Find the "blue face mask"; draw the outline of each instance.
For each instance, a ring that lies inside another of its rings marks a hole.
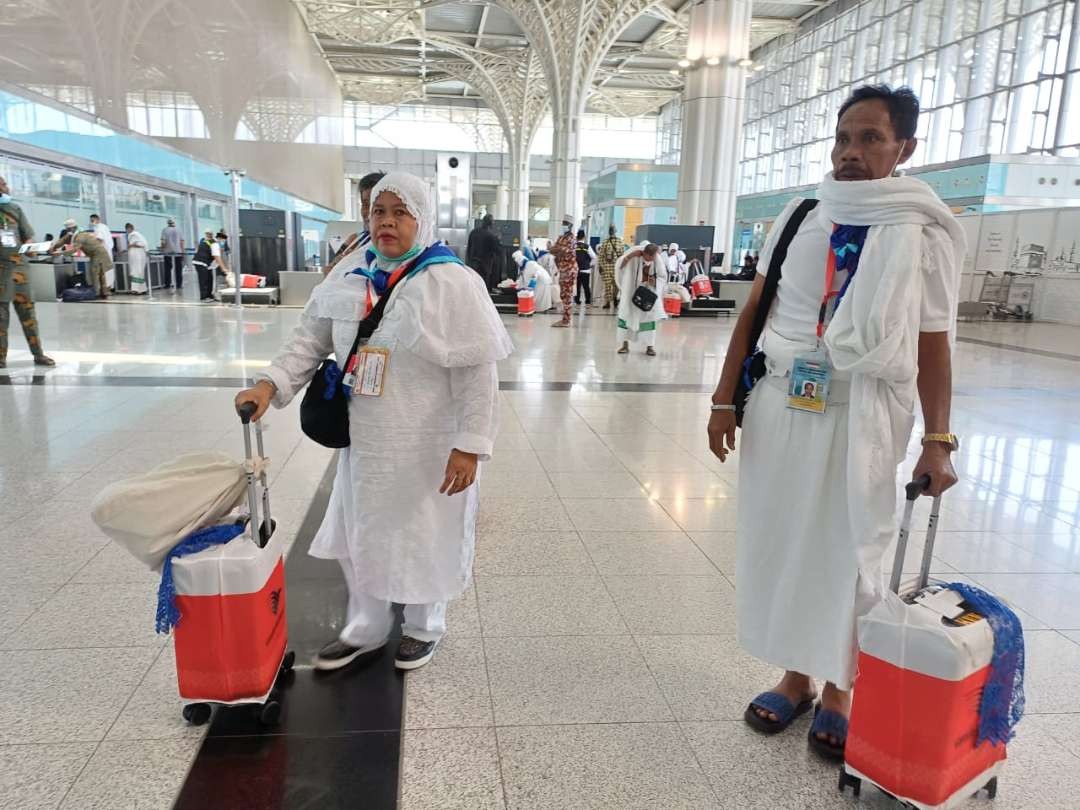
[[[4,204],[12,202],[12,197],[8,194],[0,194],[0,204]]]

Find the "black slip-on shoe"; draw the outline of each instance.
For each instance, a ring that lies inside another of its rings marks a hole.
[[[400,642],[396,656],[395,664],[396,668],[404,670],[411,670],[419,668],[428,663],[432,658],[438,643],[437,641],[424,642],[408,636],[403,636]]]
[[[347,666],[361,656],[379,650],[387,644],[386,640],[373,644],[357,647],[349,645],[339,640],[335,640],[322,648],[315,657],[314,664],[314,669],[326,671],[340,669]]]

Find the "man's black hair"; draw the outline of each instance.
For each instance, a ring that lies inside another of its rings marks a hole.
[[[366,191],[373,189],[378,182],[385,176],[385,172],[380,171],[376,171],[363,176],[358,183],[359,190]]]
[[[894,89],[887,84],[867,85],[857,88],[842,105],[838,114],[838,122],[849,108],[862,101],[881,99],[888,108],[895,135],[899,139],[909,139],[915,137],[920,109],[919,99],[910,88],[905,86]]]
[[[482,227],[489,227],[493,226],[494,222],[494,216],[490,213],[486,213],[482,219]]]
[[[579,229],[577,232],[577,238],[580,239],[584,239],[585,237],[585,233],[584,229]]]
[[[126,223],[124,227],[126,228],[131,227],[133,230],[134,228],[133,224],[129,222],[130,223]]]
[[[609,225],[608,231],[609,237],[614,237],[616,234],[616,226],[614,225]]]

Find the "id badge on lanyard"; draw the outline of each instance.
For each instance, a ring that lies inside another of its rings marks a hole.
[[[375,347],[364,345],[348,358],[342,378],[342,384],[349,393],[372,397],[380,397],[383,393],[390,356],[390,350],[385,347]],[[390,276],[385,295],[390,295],[403,274],[408,270],[412,263],[401,267]],[[369,280],[365,312],[365,319],[373,309],[370,278]]]
[[[11,249],[19,247],[18,238],[15,230],[5,228],[0,230],[0,247]]]
[[[388,348],[365,346],[349,358],[342,381],[344,386],[354,394],[376,397],[382,396],[390,355]]]
[[[837,307],[850,279],[850,275],[840,291],[832,291],[836,276],[836,256],[830,245],[827,257],[825,279],[825,286],[816,329],[817,345],[813,352],[795,356],[789,376],[788,408],[821,415],[825,412],[833,371],[829,357],[822,343],[829,306],[835,297]]]

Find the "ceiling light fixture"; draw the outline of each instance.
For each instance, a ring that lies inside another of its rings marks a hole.
[[[765,69],[765,65],[761,63],[757,63],[759,64],[754,65],[753,69],[755,72],[759,72]]]
[[[678,61],[678,66],[682,68],[686,68],[690,67],[691,63],[690,59],[683,58]]]
[[[706,64],[710,66],[718,66],[721,61],[719,57],[714,56],[707,59]]]
[[[738,61],[739,66],[746,68],[751,68],[754,64],[753,60],[749,58],[744,58]]]
[[[674,75],[680,75],[680,71],[677,69],[671,69],[669,72]]]

